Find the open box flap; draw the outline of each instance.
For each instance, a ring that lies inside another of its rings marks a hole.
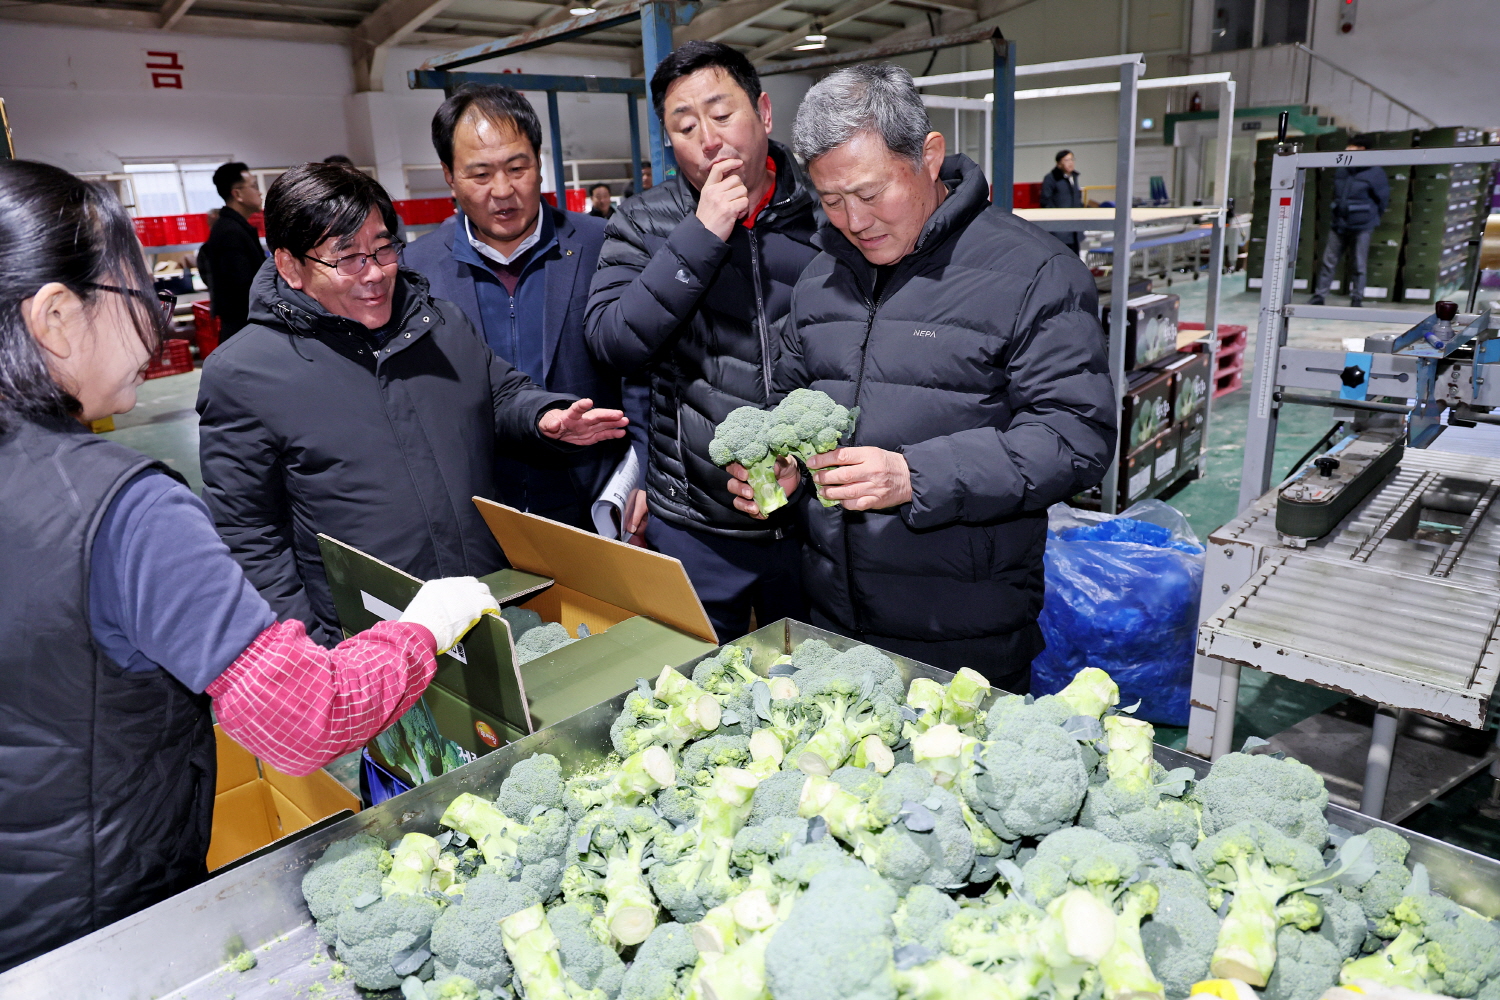
[[[453,650],[439,657],[433,684],[447,689],[501,719],[521,733],[532,733],[531,716],[520,669],[516,666],[509,624],[497,616],[485,615]],[[334,538],[321,534],[317,535],[329,585],[342,628],[348,636],[369,628],[381,621],[396,619],[421,587],[420,580]],[[485,578],[499,603],[549,587],[550,580],[513,570],[503,570]]]
[[[717,643],[715,632],[681,564],[675,558],[520,511],[476,496],[474,503],[514,568],[553,579],[558,585],[610,604],[632,615],[643,616],[711,643]]]

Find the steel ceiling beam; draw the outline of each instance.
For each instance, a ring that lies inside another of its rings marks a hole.
[[[883,59],[986,41],[1005,43],[998,28],[985,26],[933,37],[872,46],[865,48],[790,61],[765,63],[756,67],[761,76],[809,71]]]
[[[627,0],[627,2],[597,9],[594,13],[571,18],[558,23],[480,45],[448,53],[429,60],[419,68],[425,70],[451,70],[501,56],[512,55],[558,42],[576,39],[588,34],[641,19],[643,9],[657,0]],[[697,3],[680,0],[672,4],[676,24],[683,25],[689,23],[699,7]]]
[[[796,45],[803,43],[806,33],[816,26],[820,26],[825,33],[886,4],[890,0],[851,0],[824,14],[807,18],[796,26],[785,30],[781,35],[749,52],[747,56],[752,63],[759,62]]]

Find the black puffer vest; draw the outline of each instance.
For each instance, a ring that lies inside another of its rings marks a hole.
[[[159,465],[137,452],[94,436],[75,424],[16,420],[0,437],[0,780],[0,972],[179,892],[205,877],[215,784],[215,746],[207,696],[192,693],[166,672],[127,673],[110,661],[90,639],[88,600],[89,561],[95,533],[112,498],[135,474]]]

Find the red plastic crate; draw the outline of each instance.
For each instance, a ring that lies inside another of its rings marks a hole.
[[[182,339],[169,339],[164,341],[161,348],[148,364],[143,377],[148,380],[161,377],[191,372],[194,367],[189,341]]]
[[[137,235],[142,245],[147,247],[168,245],[171,241],[169,233],[168,220],[172,217],[154,216],[152,217],[138,217],[133,220]]]
[[[1216,399],[1234,391],[1242,386],[1243,365],[1242,360],[1237,358],[1235,364],[1231,367],[1221,367],[1215,374],[1215,383],[1214,398]]]
[[[206,214],[198,213],[169,217],[175,224],[175,235],[174,242],[182,244],[204,242],[209,238],[210,226]]]
[[[210,304],[206,302],[193,303],[192,309],[194,324],[194,333],[200,362],[208,357],[218,345],[221,326],[220,318],[212,315]]]
[[[1013,183],[1013,208],[1041,208],[1041,192],[1042,186],[1041,182],[1031,183]]]
[[[435,198],[398,200],[393,202],[396,212],[407,226],[429,225],[441,223],[454,213],[454,206],[451,198]]]
[[[568,211],[583,213],[588,210],[588,192],[581,188],[568,188],[566,194],[566,207]]]
[[[263,212],[257,212],[247,219],[256,230],[259,236],[264,237],[266,232]]]

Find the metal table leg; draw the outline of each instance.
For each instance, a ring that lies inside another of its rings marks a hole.
[[[1382,814],[1399,723],[1399,715],[1395,709],[1383,705],[1378,707],[1373,721],[1371,745],[1367,759],[1362,794],[1360,812],[1378,819]]]
[[[1241,666],[1236,663],[1222,661],[1212,743],[1211,760],[1216,760],[1233,749],[1234,725],[1237,705]]]

